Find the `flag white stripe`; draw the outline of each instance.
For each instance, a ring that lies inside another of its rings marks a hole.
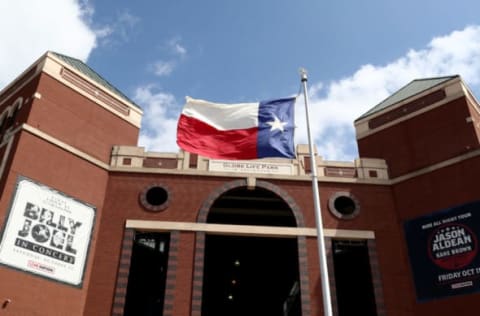
[[[183,115],[197,119],[219,130],[231,130],[252,128],[258,126],[258,115],[259,103],[246,103],[228,104],[214,103],[202,100],[186,97],[186,103],[182,112]]]

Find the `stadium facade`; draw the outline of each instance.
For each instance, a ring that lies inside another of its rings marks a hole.
[[[317,168],[334,315],[470,315],[478,305],[480,266],[478,235],[480,231],[480,195],[476,186],[480,173],[480,111],[478,102],[459,76],[452,76],[414,80],[354,121],[360,158],[352,162],[325,161],[318,154],[312,166],[306,145],[297,145],[297,159],[266,159],[250,161],[229,161],[208,159],[188,152],[168,153],[147,152],[137,145],[142,116],[141,108],[80,60],[48,51],[0,93],[0,314],[19,315],[272,315],[318,316],[323,313],[319,266],[310,172]]]

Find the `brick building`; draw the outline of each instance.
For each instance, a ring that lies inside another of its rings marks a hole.
[[[477,305],[480,269],[477,234],[480,230],[479,196],[475,184],[479,173],[480,145],[479,104],[459,76],[415,80],[354,121],[360,157],[353,162],[325,161],[318,155],[314,166],[310,163],[307,145],[297,145],[297,159],[272,159],[253,161],[231,161],[211,160],[187,152],[171,153],[147,152],[136,146],[143,110],[81,61],[49,51],[0,92],[0,315],[322,315],[321,289],[310,174],[311,168],[317,167],[334,314],[339,315],[469,315]]]

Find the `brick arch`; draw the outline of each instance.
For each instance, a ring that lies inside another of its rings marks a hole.
[[[197,232],[196,236],[194,262],[193,281],[191,308],[191,316],[201,316],[203,285],[204,257],[205,253],[205,242],[206,232]],[[307,253],[306,236],[297,236],[299,279],[301,295],[300,299],[301,303],[302,316],[311,316],[311,307],[309,284],[310,284],[307,257]],[[206,223],[208,214],[214,202],[223,194],[228,191],[233,189],[247,186],[247,179],[241,179],[228,182],[214,190],[203,203],[199,211],[197,222],[202,223]],[[286,191],[275,185],[266,181],[260,181],[255,182],[256,187],[262,188],[273,192],[289,206],[295,218],[297,227],[305,227],[303,215],[300,208],[292,197]]]
[[[274,193],[286,203],[289,207],[292,212],[292,214],[295,218],[297,228],[298,227],[304,227],[305,225],[303,215],[300,208],[292,197],[284,190],[278,186],[266,181],[258,180],[255,184],[256,187],[265,189]],[[247,180],[241,179],[228,182],[218,188],[212,192],[204,202],[199,211],[197,222],[202,223],[206,223],[208,214],[212,206],[217,199],[223,194],[233,189],[247,186]]]

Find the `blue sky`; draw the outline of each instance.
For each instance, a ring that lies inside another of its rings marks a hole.
[[[474,0],[444,1],[413,1],[367,0],[363,1],[277,0],[190,0],[162,1],[82,0],[14,1],[0,0],[0,39],[0,88],[4,87],[48,49],[81,59],[141,106],[145,111],[139,144],[152,151],[176,152],[175,136],[176,122],[186,96],[225,103],[244,102],[288,96],[298,93],[300,84],[298,70],[302,66],[308,70],[313,133],[320,155],[326,160],[351,160],[358,157],[352,121],[414,78],[460,74],[476,95],[480,97],[480,3]],[[306,143],[303,102],[298,100],[296,143]]]

